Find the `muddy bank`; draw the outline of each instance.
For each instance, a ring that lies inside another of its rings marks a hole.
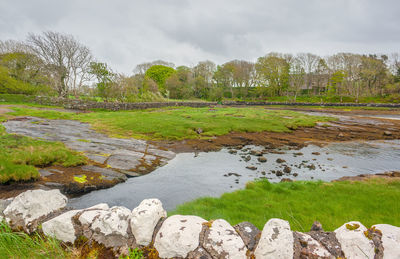
[[[325,110],[323,111],[307,111],[311,114],[316,115],[332,116],[337,118],[337,121],[333,121],[328,123],[320,123],[314,127],[293,129],[291,132],[284,133],[268,132],[233,132],[227,135],[214,137],[210,139],[197,139],[178,141],[163,141],[153,142],[154,144],[168,149],[178,153],[183,152],[217,151],[224,147],[233,147],[240,148],[246,145],[250,145],[263,146],[267,149],[272,150],[284,146],[288,146],[292,149],[298,149],[311,144],[321,146],[331,142],[338,142],[360,140],[389,140],[400,139],[400,120],[387,119],[372,117],[368,117],[369,113],[360,114],[356,113],[350,113],[343,115],[339,110],[337,114],[332,114]],[[396,111],[395,115],[400,115]],[[354,116],[356,114],[361,116]]]
[[[383,179],[391,181],[400,181],[400,171],[391,171],[393,172],[388,172],[373,174],[362,174],[355,176],[348,176],[342,177],[336,180],[333,180],[333,182],[344,181],[367,181],[373,179]]]

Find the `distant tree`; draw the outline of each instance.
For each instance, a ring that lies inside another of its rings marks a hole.
[[[85,46],[81,44],[71,35],[66,35],[49,31],[42,34],[43,35],[29,34],[27,41],[28,45],[30,51],[42,59],[45,63],[52,71],[55,78],[55,87],[59,96],[66,97],[71,89],[76,89],[89,80],[88,76],[90,64],[92,60],[92,56],[89,49]]]
[[[255,66],[259,79],[260,94],[264,95],[267,93],[274,95],[280,96],[288,89],[289,85],[289,79],[290,65],[284,58],[280,56],[275,53],[271,53],[263,57],[258,58],[257,62]]]
[[[111,94],[111,93],[110,89],[113,83],[113,78],[115,75],[108,67],[106,63],[95,62],[91,62],[90,64],[90,68],[89,73],[95,76],[97,80],[97,92],[99,96],[105,98],[107,101]]]
[[[161,93],[166,94],[165,83],[168,78],[176,72],[173,68],[167,66],[161,65],[154,65],[148,69],[145,74],[145,77],[151,79],[157,84],[158,88]]]

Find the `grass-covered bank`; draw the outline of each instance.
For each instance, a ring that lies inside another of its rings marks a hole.
[[[0,125],[0,183],[6,183],[10,181],[26,181],[40,177],[36,167],[40,167],[52,165],[74,166],[86,163],[86,158],[82,155],[74,151],[69,150],[64,144],[57,142],[51,142],[32,138],[13,134],[8,134],[2,125]],[[0,122],[5,118],[0,116]]]
[[[234,108],[230,107],[216,108],[191,108],[187,107],[154,109],[127,111],[118,111],[114,112],[106,111],[97,111],[86,113],[75,114],[75,113],[25,108],[21,107],[13,107],[14,112],[8,114],[18,116],[32,116],[51,119],[69,119],[78,120],[89,123],[98,131],[106,133],[110,135],[122,137],[132,137],[144,139],[173,139],[177,140],[184,139],[207,138],[207,137],[223,135],[233,132],[260,132],[264,131],[279,132],[288,132],[299,127],[312,127],[318,122],[333,120],[332,118],[306,115],[302,113],[292,111],[276,110],[269,110],[262,107],[252,107]]]
[[[400,181],[391,181],[379,179],[362,182],[287,182],[272,184],[265,180],[248,183],[246,189],[224,194],[219,198],[202,198],[182,205],[168,215],[178,214],[197,215],[208,220],[222,218],[233,224],[245,221],[251,222],[261,229],[270,218],[281,218],[289,221],[292,229],[300,231],[308,231],[315,219],[321,222],[325,230],[332,231],[346,222],[356,220],[361,222],[368,227],[374,224],[383,223],[400,226]]]

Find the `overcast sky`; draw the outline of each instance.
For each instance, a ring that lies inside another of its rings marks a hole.
[[[40,33],[47,30],[51,30],[74,35],[79,41],[88,46],[99,61],[106,62],[115,70],[129,74],[137,64],[158,59],[170,61],[178,65],[194,65],[199,61],[208,59],[220,64],[233,59],[243,59],[253,61],[271,51],[295,53],[308,52],[324,55],[340,52],[373,53],[383,53],[400,52],[400,0],[233,0],[108,0],[0,0],[0,40],[12,39],[24,40],[28,32]]]

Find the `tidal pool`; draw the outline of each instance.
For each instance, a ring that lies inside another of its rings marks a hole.
[[[180,153],[166,165],[157,169],[151,173],[140,177],[130,178],[125,182],[108,189],[95,191],[77,198],[70,199],[69,206],[73,208],[83,208],[103,202],[107,203],[111,206],[120,205],[131,209],[137,206],[144,198],[159,198],[167,210],[172,210],[178,205],[197,198],[207,196],[217,197],[224,193],[244,188],[246,182],[261,178],[266,178],[272,182],[278,182],[283,178],[289,178],[295,180],[317,180],[330,181],[345,176],[353,176],[361,174],[373,174],[386,171],[400,170],[400,140],[392,141],[351,142],[339,143],[333,143],[323,147],[310,145],[299,150],[292,150],[285,148],[274,150],[275,153],[268,153],[263,155],[268,161],[264,163],[258,162],[258,156],[248,154],[253,150],[262,150],[264,147],[247,146],[233,154],[233,150],[225,149],[217,152],[187,153]],[[278,176],[270,171],[283,171],[286,166],[290,168],[291,172]],[[277,159],[286,160],[278,164]],[[257,167],[253,170],[245,167]]]

